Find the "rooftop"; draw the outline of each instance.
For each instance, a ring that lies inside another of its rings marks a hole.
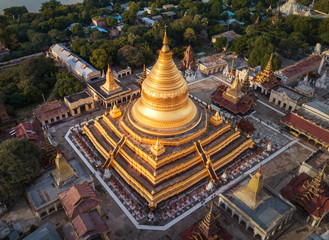
[[[45,120],[58,116],[62,114],[65,114],[68,110],[64,104],[60,101],[56,101],[58,100],[52,102],[48,102],[42,105],[34,110],[34,113],[39,120]]]
[[[232,30],[219,34],[212,36],[212,38],[217,38],[222,37],[222,36],[227,38],[227,42],[231,42],[232,41],[236,38],[241,36],[241,35],[236,33]]]
[[[323,101],[315,100],[309,102],[304,104],[303,105],[304,108],[308,109],[312,108],[328,116],[329,116],[329,100],[327,99],[323,99]]]
[[[233,204],[245,214],[248,216],[264,230],[268,229],[273,223],[281,218],[283,214],[289,212],[293,207],[281,198],[273,193],[268,189],[264,185],[263,191],[265,191],[270,197],[265,200],[254,210],[247,206],[247,205],[234,195],[234,192],[248,184],[251,178],[252,177],[248,176],[233,186],[228,190],[221,194],[224,196]]]
[[[287,77],[288,78],[295,77],[293,76],[298,75],[302,72],[304,72],[311,71],[314,67],[319,66],[322,59],[323,58],[319,55],[312,55],[292,65],[282,69],[278,70],[277,73],[281,74]]]
[[[199,62],[203,65],[207,67],[211,67],[217,65],[225,65],[229,64],[223,59],[222,59],[220,54],[214,54],[216,55],[207,56],[200,59],[199,58]]]
[[[51,51],[55,52],[62,59],[73,68],[86,78],[88,78],[89,73],[97,72],[101,73],[89,64],[74,54],[67,48],[62,44],[56,44],[52,46],[51,47]]]
[[[297,92],[283,86],[281,86],[275,90],[272,90],[279,93],[284,93],[291,99],[295,101],[301,100],[301,99],[305,97],[305,96],[302,95]]]
[[[46,239],[57,240],[62,240],[62,238],[60,236],[51,224],[52,223],[47,222],[47,223],[43,225],[39,228],[27,236],[28,237],[23,238],[23,240],[42,240]]]
[[[64,97],[71,103],[76,102],[80,100],[81,99],[85,99],[91,97],[89,93],[85,91],[80,92],[69,96]]]
[[[68,163],[73,167],[74,171],[78,174],[79,178],[69,184],[63,186],[59,188],[56,184],[54,179],[51,174],[55,168],[50,169],[38,178],[33,184],[28,187],[26,191],[28,196],[30,196],[31,200],[36,208],[40,208],[43,205],[55,200],[58,199],[58,194],[62,193],[72,187],[73,184],[77,184],[84,181],[90,181],[91,178],[85,169],[81,165],[78,160],[74,159]]]

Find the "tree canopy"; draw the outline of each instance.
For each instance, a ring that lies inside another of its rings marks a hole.
[[[39,158],[41,151],[39,147],[35,144],[25,139],[12,139],[4,141],[0,145],[0,176],[1,174],[0,183],[0,198],[7,201],[14,200],[23,194],[27,185],[33,181],[35,177],[39,176]]]
[[[54,92],[56,97],[59,98],[63,98],[63,97],[71,95],[78,92],[82,91],[84,87],[83,86],[80,81],[71,74],[65,73],[67,72],[64,72],[56,74],[56,78],[57,80],[54,87]]]
[[[143,65],[145,61],[142,53],[138,48],[128,45],[127,45],[118,50],[118,59],[121,66],[124,67],[130,66],[133,67],[139,67]]]

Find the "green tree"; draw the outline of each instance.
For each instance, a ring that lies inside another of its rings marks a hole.
[[[137,12],[140,10],[140,2],[136,3],[134,2],[130,2],[129,5],[129,9],[125,12],[122,15],[122,17],[124,22],[130,25],[134,25],[136,17]]]
[[[79,55],[80,53],[80,48],[85,45],[89,43],[88,42],[86,39],[79,38],[76,38],[73,42],[71,46],[71,48],[72,52],[73,52]]]
[[[24,6],[14,6],[16,7],[5,8],[3,11],[5,16],[6,15],[10,17],[14,16],[16,20],[19,17],[17,16],[22,16],[23,14],[28,12],[27,8]]]
[[[51,37],[52,41],[53,44],[61,42],[64,42],[66,38],[65,34],[62,32],[56,29],[52,29],[52,30],[48,32],[48,35]]]
[[[71,31],[74,36],[76,36],[83,37],[84,35],[84,30],[81,24],[75,24],[72,28],[72,29]]]
[[[33,181],[35,177],[39,176],[39,158],[41,151],[39,147],[35,144],[25,139],[11,139],[5,141],[0,144],[0,199],[9,201],[16,199],[23,194],[27,185]]]
[[[218,38],[217,37],[215,42],[214,44],[214,48],[215,46],[216,50],[220,51],[224,49],[226,45],[227,41],[227,38],[223,36],[222,36]]]
[[[109,16],[108,16],[106,20],[107,24],[112,27],[114,27],[118,25],[118,23],[117,19],[115,19],[113,15]]]
[[[111,57],[107,54],[105,50],[101,48],[100,48],[98,49],[97,49],[92,52],[92,57],[91,55],[90,61],[95,67],[96,68],[100,70],[105,69],[105,68],[110,61],[111,63]]]
[[[118,60],[122,68],[123,67],[128,67],[126,66],[134,67],[138,67],[142,66],[145,62],[144,57],[142,53],[138,48],[128,45],[125,46],[119,49],[118,54]]]
[[[58,98],[62,98],[66,96],[68,96],[81,91],[82,89],[83,91],[83,86],[79,80],[75,78],[72,74],[68,74],[68,73],[63,72],[57,74],[56,77],[57,80],[54,87],[54,92],[56,97]]]
[[[222,12],[222,5],[220,1],[218,0],[213,0],[211,6],[210,15],[212,18],[219,19]]]
[[[195,32],[193,29],[194,28],[187,28],[184,33],[184,38],[185,42],[190,43],[194,43],[197,39]]]
[[[327,0],[321,0],[317,1],[314,5],[314,9],[315,9],[322,12],[329,13],[329,1]]]

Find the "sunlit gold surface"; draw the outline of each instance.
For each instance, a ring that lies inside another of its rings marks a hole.
[[[108,94],[118,91],[122,89],[115,81],[113,74],[109,65],[108,63],[108,69],[106,75],[106,82],[101,87],[102,90]]]
[[[192,127],[187,125],[195,118],[197,111],[196,106],[188,97],[188,87],[186,82],[173,61],[172,56],[168,44],[167,36],[165,35],[162,48],[157,62],[142,84],[141,98],[135,102],[131,110],[133,119],[137,121],[140,130],[149,133],[151,133],[150,129],[154,129],[155,135],[164,130],[168,130],[179,129],[180,132],[188,131]],[[176,131],[169,131],[173,134],[176,134]]]

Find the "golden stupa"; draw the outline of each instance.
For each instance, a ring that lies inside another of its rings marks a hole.
[[[136,192],[145,199],[151,209],[156,208],[159,203],[174,196],[182,194],[190,188],[203,181],[208,180],[215,182],[219,180],[217,172],[253,146],[253,141],[232,128],[230,124],[224,123],[218,114],[210,121],[212,114],[207,108],[193,102],[188,95],[188,86],[172,59],[172,54],[169,49],[167,35],[165,34],[159,57],[154,67],[141,83],[141,97],[133,100],[127,104],[120,106],[122,115],[114,118],[106,114],[83,126],[82,132],[90,141],[103,158],[103,167],[115,172],[114,177],[130,186],[132,194]]]
[[[144,132],[156,135],[170,135],[183,133],[194,127],[198,122],[194,120],[194,124],[189,124],[195,119],[197,112],[196,105],[188,98],[188,86],[186,81],[176,66],[172,58],[172,53],[169,48],[167,35],[165,34],[163,44],[159,57],[155,65],[149,74],[143,81],[141,91],[141,98],[136,101],[133,105],[130,118],[135,127]]]
[[[52,175],[56,183],[59,187],[66,184],[66,183],[70,182],[75,179],[76,179],[77,175],[76,173],[71,166],[70,166],[65,157],[62,153],[58,147],[57,151],[57,155],[55,160],[56,168],[52,173]]]

